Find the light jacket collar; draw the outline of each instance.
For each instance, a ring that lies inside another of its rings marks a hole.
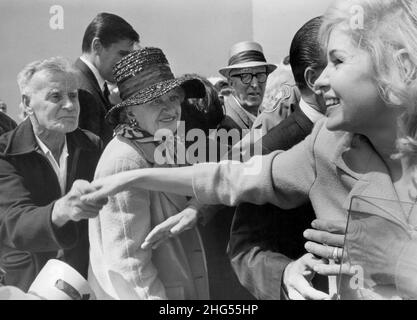
[[[375,152],[373,148],[366,137],[356,134],[346,132],[342,134],[341,138],[335,148],[331,161],[340,169],[357,180],[363,178],[363,174],[366,173],[370,163],[370,160]]]
[[[348,197],[343,205],[348,212],[352,210],[356,212],[360,212],[380,216],[400,226],[405,230],[409,230],[410,228],[407,221],[409,212],[402,207],[400,203],[389,173],[387,166],[366,137],[361,135],[345,133],[336,147],[334,153],[333,162],[338,168],[358,181],[354,185]]]

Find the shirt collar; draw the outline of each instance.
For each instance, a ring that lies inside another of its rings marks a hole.
[[[49,155],[53,156],[51,151],[50,150],[36,134],[35,133],[35,138],[38,144],[42,151],[45,155]],[[64,144],[60,157],[60,158],[68,156],[67,140],[65,136]]]
[[[86,64],[93,73],[98,83],[101,90],[102,92],[104,89],[104,85],[106,81],[103,78],[100,74],[96,67],[89,61],[83,56],[81,56],[80,59],[82,61]]]
[[[316,123],[316,122],[324,117],[324,115],[315,109],[305,102],[301,96],[299,103],[299,106],[301,110],[309,119],[311,121],[314,123]]]

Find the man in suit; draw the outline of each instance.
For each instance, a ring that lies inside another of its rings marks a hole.
[[[79,109],[77,75],[69,62],[61,58],[51,58],[46,60],[30,63],[19,73],[18,80],[23,105],[28,117],[13,130],[0,136],[0,266],[5,272],[4,284],[16,286],[25,292],[42,268],[49,259],[59,259],[69,264],[83,276],[87,277],[89,247],[87,218],[95,217],[105,202],[84,202],[80,200],[81,195],[91,189],[87,180],[92,180],[102,146],[100,139],[92,133],[80,130],[78,126]]]
[[[82,56],[75,62],[75,66],[79,71],[80,87],[79,91],[80,111],[79,126],[94,133],[100,137],[105,145],[111,140],[113,133],[113,128],[105,122],[105,116],[111,104],[108,97],[110,93],[107,82],[114,83],[112,69],[116,62],[132,51],[134,44],[139,41],[139,36],[132,26],[119,16],[108,13],[99,13],[88,26],[84,34],[82,45]]]
[[[303,290],[303,284],[301,280],[292,276],[287,280],[285,271],[294,267],[293,259],[298,259],[305,251],[303,247],[304,241],[302,234],[304,230],[308,228],[315,215],[310,203],[291,210],[284,210],[269,204],[260,206],[245,203],[238,206],[233,220],[228,252],[234,270],[242,284],[258,299],[279,299],[285,297],[281,294],[289,291],[289,297],[294,298],[298,292]],[[312,130],[314,123],[322,117],[326,109],[324,101],[320,95],[316,95],[313,89],[315,81],[319,76],[327,63],[318,41],[318,33],[322,20],[320,16],[309,21],[297,32],[292,41],[290,51],[290,61],[293,74],[298,88],[301,94],[301,98],[298,106],[292,114],[272,129],[260,140],[255,143],[262,143],[262,153],[266,154],[276,150],[286,150],[304,139]]]
[[[259,43],[250,41],[243,41],[232,46],[228,66],[218,70],[222,75],[227,78],[229,85],[232,89],[231,93],[224,97],[224,105],[226,116],[218,127],[228,130],[237,128],[240,134],[239,138],[244,137],[243,129],[251,129],[264,96],[266,83],[269,74],[275,70],[277,66],[267,62],[264,56],[262,47]],[[233,140],[232,145],[238,142]]]

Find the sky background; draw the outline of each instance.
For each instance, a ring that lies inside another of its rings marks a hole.
[[[197,73],[207,77],[218,76],[217,70],[227,64],[230,47],[237,42],[247,40],[257,41],[263,46],[266,59],[277,64],[288,52],[292,37],[299,28],[308,20],[323,13],[332,0],[142,0],[0,0],[0,99],[7,103],[9,115],[18,121],[18,106],[20,98],[16,80],[17,73],[28,63],[35,60],[60,55],[73,61],[80,55],[82,38],[86,27],[98,12],[109,12],[119,15],[129,22],[140,35],[142,46],[153,46],[160,47],[166,55],[175,75],[186,73]],[[63,6],[64,29],[52,30],[50,24],[51,17],[50,8],[55,5]]]

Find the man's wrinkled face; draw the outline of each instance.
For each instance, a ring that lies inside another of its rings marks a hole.
[[[78,118],[80,109],[78,98],[78,87],[76,75],[72,73],[60,72],[51,72],[46,70],[42,70],[34,74],[29,83],[29,91],[26,96],[25,101],[25,108],[28,113],[35,128],[39,131],[47,131],[66,134],[75,130],[78,126]]]
[[[234,94],[236,98],[242,107],[246,110],[253,113],[257,113],[257,111],[262,102],[264,96],[266,84],[266,80],[268,75],[266,66],[261,66],[259,67],[255,67],[240,69],[232,69],[229,74],[229,82],[230,86],[234,89]]]

